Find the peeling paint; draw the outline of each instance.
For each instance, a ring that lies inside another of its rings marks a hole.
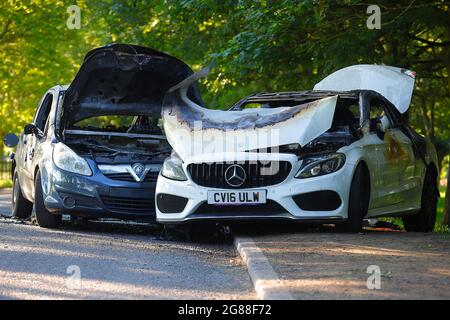
[[[114,114],[131,115],[142,115],[160,112],[161,103],[167,90],[193,73],[189,66],[180,60],[174,57],[150,48],[123,44],[113,44],[90,51],[86,56],[80,68],[65,94],[62,109],[62,123],[69,126],[84,119],[95,116]],[[190,90],[195,100],[201,103],[200,93],[194,83]]]
[[[408,155],[407,152],[403,148],[401,144],[395,138],[391,133],[390,131],[386,132],[386,133],[384,138],[388,145],[388,149],[385,149],[385,158],[390,161],[397,160],[399,160],[406,157],[407,159]]]
[[[164,100],[162,111],[165,133],[170,144],[182,159],[195,155],[222,152],[237,152],[274,147],[287,144],[297,143],[303,146],[331,128],[338,96],[329,97],[312,102],[291,107],[282,107],[270,109],[248,109],[240,111],[227,111],[206,109],[193,102],[188,95],[189,86],[207,73],[208,70],[203,70],[188,78],[178,85],[169,90]]]

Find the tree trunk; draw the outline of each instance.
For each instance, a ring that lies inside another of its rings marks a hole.
[[[450,158],[449,160],[449,164],[447,174],[447,184],[445,196],[444,212],[443,217],[442,224],[445,225],[449,226],[449,222],[450,206]]]
[[[449,157],[449,161],[447,175],[446,174],[447,182],[445,197],[445,200],[443,216],[443,225],[445,225],[449,226],[450,203],[450,154]],[[446,65],[447,71],[448,91],[450,94],[450,49],[448,46],[445,51],[446,51]],[[447,35],[447,40],[450,40],[450,26],[448,26],[446,31]],[[450,19],[450,11],[447,6],[447,12]]]
[[[431,104],[430,121],[430,138],[433,143],[435,143],[436,139],[435,138],[435,111],[434,113],[435,107],[435,102],[434,95],[431,100]]]
[[[425,130],[426,135],[431,138],[431,131],[432,133],[431,127],[431,123],[430,118],[428,114],[427,105],[427,97],[424,93],[420,98],[420,105],[422,113]]]

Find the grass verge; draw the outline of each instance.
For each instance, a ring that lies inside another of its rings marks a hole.
[[[434,232],[444,233],[448,233],[450,229],[446,226],[442,225],[443,212],[444,208],[445,196],[445,186],[440,186],[439,190],[440,192],[440,197],[438,201],[437,210],[437,215],[435,227]],[[387,221],[395,224],[399,226],[403,229],[403,223],[401,218],[398,218],[389,217],[385,218],[380,218],[380,220]]]
[[[4,180],[0,180],[0,189],[5,188],[11,188],[12,186],[12,180],[8,179]]]

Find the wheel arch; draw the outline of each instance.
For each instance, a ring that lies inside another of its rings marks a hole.
[[[361,164],[364,169],[364,172],[366,176],[366,177],[368,180],[369,183],[370,181],[370,175],[369,168],[365,160],[364,161],[363,159],[359,161],[356,167],[360,166]]]
[[[36,191],[35,189],[36,180],[37,176],[40,171],[40,169],[39,165],[36,165],[34,169],[33,180],[33,198]]]
[[[35,183],[37,175],[39,171],[40,170],[39,165],[36,165],[35,169],[34,170],[33,180]]]
[[[368,200],[370,205],[371,194],[372,190],[371,179],[369,168],[369,167],[364,159],[361,159],[357,164],[355,167],[353,175],[354,176],[358,167],[361,165],[363,169],[364,179],[363,181],[365,182],[365,187],[367,187],[369,191],[368,192]]]
[[[11,176],[11,179],[14,180],[14,177],[16,165],[16,163],[14,157],[11,161],[11,168],[10,172]]]
[[[439,188],[439,181],[438,176],[439,178],[439,172],[437,167],[434,162],[431,162],[427,165],[425,173],[426,174],[430,173],[436,181],[436,188],[437,196],[440,197]],[[425,180],[425,176],[423,180],[424,182]]]

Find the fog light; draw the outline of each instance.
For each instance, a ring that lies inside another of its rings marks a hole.
[[[75,206],[76,202],[77,201],[73,198],[71,197],[67,197],[65,198],[64,198],[63,202],[65,206],[69,208],[73,208]]]

